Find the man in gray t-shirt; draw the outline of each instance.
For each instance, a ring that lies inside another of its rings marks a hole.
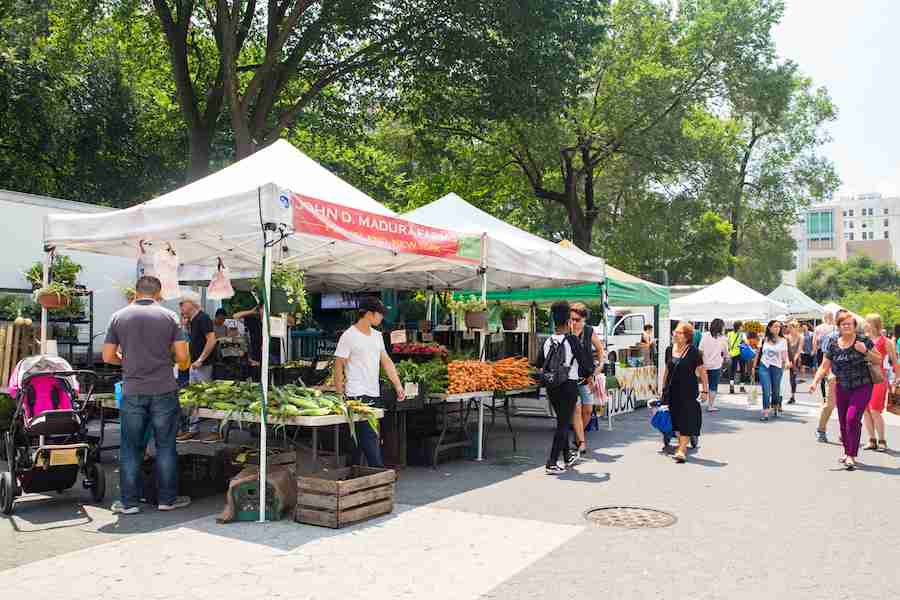
[[[142,467],[149,429],[155,438],[159,498],[158,509],[171,510],[189,505],[190,498],[177,496],[177,467],[176,436],[180,414],[173,363],[186,367],[190,364],[188,346],[176,315],[159,305],[162,284],[157,278],[146,276],[137,280],[135,301],[114,314],[110,322],[103,350],[103,360],[109,364],[121,364],[123,368],[124,392],[121,409],[120,479],[121,499],[112,505],[113,513],[134,514],[140,511],[139,504],[142,494]]]

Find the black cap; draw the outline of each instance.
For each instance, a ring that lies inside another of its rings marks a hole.
[[[364,296],[359,299],[358,304],[358,310],[361,312],[376,312],[385,315],[387,311],[385,306],[380,299],[370,296]]]

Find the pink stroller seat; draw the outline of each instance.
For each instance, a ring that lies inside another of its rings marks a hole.
[[[57,357],[39,356],[23,359],[17,366],[10,378],[9,391],[21,402],[24,428],[28,434],[38,436],[59,436],[76,434],[81,428],[82,424],[73,402],[78,387],[77,380],[73,377],[59,376],[50,374],[55,371],[72,371],[68,362]]]

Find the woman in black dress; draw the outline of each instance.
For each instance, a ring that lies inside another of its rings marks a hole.
[[[702,412],[698,397],[699,388],[698,381],[702,382],[703,394],[708,395],[709,386],[701,355],[698,349],[692,345],[694,333],[693,326],[686,322],[680,322],[673,333],[673,345],[666,350],[666,370],[663,381],[668,381],[668,403],[674,431],[678,432],[678,446],[673,458],[678,463],[685,463],[688,443],[692,437],[699,436],[702,423]]]

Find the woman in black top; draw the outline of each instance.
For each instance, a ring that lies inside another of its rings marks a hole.
[[[855,318],[849,313],[840,313],[837,319],[838,338],[830,342],[822,363],[810,387],[810,393],[814,392],[818,384],[829,372],[833,371],[837,380],[836,391],[836,406],[838,411],[844,455],[840,460],[848,470],[855,470],[855,458],[858,452],[862,428],[862,419],[871,396],[873,384],[867,361],[881,369],[882,357],[878,352],[873,350],[873,343],[868,339],[857,335]]]
[[[708,395],[709,386],[701,355],[698,349],[692,345],[694,333],[693,326],[687,322],[680,322],[674,332],[673,344],[666,352],[666,370],[663,378],[667,383],[669,409],[674,429],[678,434],[678,447],[673,457],[677,463],[685,463],[687,447],[691,437],[700,435],[702,423],[702,414],[700,404],[697,399],[699,390],[698,379],[702,382],[703,394]]]

